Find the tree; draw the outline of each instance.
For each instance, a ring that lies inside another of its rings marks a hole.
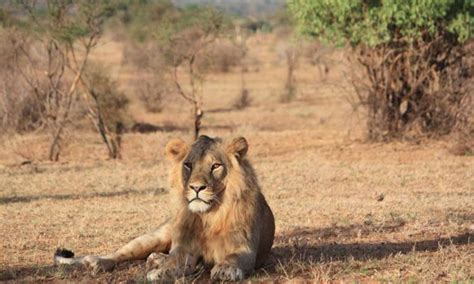
[[[177,94],[181,96],[185,101],[192,105],[194,124],[194,136],[196,140],[198,138],[201,125],[201,120],[204,114],[203,107],[203,100],[202,85],[205,79],[205,75],[206,70],[198,69],[196,65],[196,59],[204,49],[213,43],[219,35],[226,27],[226,23],[223,15],[214,9],[206,8],[191,7],[183,10],[175,10],[168,14],[162,14],[159,30],[155,35],[161,50],[170,66],[172,80]],[[184,70],[188,78],[189,87],[185,89],[179,71]]]
[[[283,93],[281,97],[281,101],[287,103],[291,101],[295,97],[296,93],[296,81],[294,73],[295,69],[297,68],[299,56],[297,43],[292,43],[286,47],[284,51],[284,55],[286,63],[287,71],[286,79]]]
[[[121,141],[125,126],[126,116],[125,110],[129,102],[126,96],[118,90],[117,84],[108,77],[104,69],[97,67],[93,68],[88,68],[85,72],[81,80],[84,91],[84,97],[89,117],[93,123],[107,149],[109,158],[116,159],[121,159]]]
[[[250,105],[249,91],[246,86],[245,76],[246,68],[245,64],[245,60],[244,60],[247,55],[248,51],[247,42],[248,37],[248,33],[246,29],[244,29],[242,24],[236,24],[235,29],[232,40],[234,45],[236,46],[240,53],[240,58],[239,62],[240,68],[239,67],[240,77],[240,93],[238,99],[234,102],[234,106],[238,109],[242,109]]]
[[[352,80],[361,102],[367,107],[369,139],[398,136],[412,129],[430,135],[440,135],[449,133],[461,120],[465,120],[465,111],[469,95],[467,83],[472,76],[472,67],[469,62],[473,55],[469,52],[467,43],[472,36],[474,27],[474,2],[469,0],[445,0],[435,1],[427,0],[365,1],[291,0],[288,7],[297,20],[300,32],[328,43],[339,45],[347,44],[352,47],[358,61],[363,67],[365,80]]]
[[[34,95],[42,126],[49,130],[51,137],[48,158],[52,161],[58,161],[60,155],[65,126],[69,120],[69,115],[79,86],[83,84],[82,76],[87,64],[91,50],[96,46],[102,32],[101,26],[105,18],[109,17],[112,11],[109,1],[102,1],[98,3],[92,0],[79,1],[76,5],[73,1],[63,0],[31,1],[18,1],[17,7],[20,13],[27,16],[17,18],[14,36],[10,37],[10,44],[14,46],[16,66],[22,78],[30,88]]]
[[[203,107],[203,96],[202,87],[205,81],[207,73],[211,71],[217,61],[213,56],[209,56],[209,51],[220,35],[231,26],[224,14],[211,7],[188,5],[180,8],[176,6],[169,0],[161,0],[152,2],[143,1],[131,3],[125,11],[121,18],[128,36],[140,45],[140,52],[128,51],[130,58],[142,71],[146,70],[150,75],[143,78],[140,82],[139,93],[144,102],[154,104],[149,110],[161,110],[160,102],[165,99],[164,94],[168,93],[179,96],[192,107],[192,115],[194,123],[194,136],[198,137],[201,126],[201,120],[204,114]],[[149,90],[155,90],[153,95]]]

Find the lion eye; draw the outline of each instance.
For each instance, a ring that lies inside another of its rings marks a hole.
[[[213,171],[221,167],[223,165],[219,163],[214,163],[211,168],[212,172]]]
[[[184,168],[188,170],[191,170],[192,168],[192,164],[188,162],[187,162],[183,164]]]

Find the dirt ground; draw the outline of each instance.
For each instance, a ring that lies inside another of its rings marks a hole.
[[[348,67],[342,52],[332,53],[327,76],[323,79],[315,67],[301,62],[296,72],[298,92],[295,101],[281,104],[279,98],[284,86],[285,68],[278,40],[269,36],[258,36],[250,40],[251,58],[246,78],[253,105],[240,111],[230,108],[238,94],[240,78],[238,72],[210,75],[204,87],[205,111],[203,134],[229,139],[241,135],[247,138],[250,145],[249,156],[256,169],[260,183],[276,218],[276,237],[271,257],[266,266],[250,276],[250,280],[263,281],[307,280],[312,281],[346,280],[351,281],[474,281],[474,156],[453,156],[448,150],[452,142],[447,139],[440,141],[422,140],[413,142],[368,143],[364,138],[363,112],[354,112],[350,102],[352,94],[345,80],[345,71]],[[112,272],[94,275],[84,270],[68,270],[52,266],[53,254],[57,247],[72,249],[77,255],[107,253],[139,235],[151,231],[166,219],[168,203],[167,164],[163,155],[164,145],[172,136],[191,140],[189,107],[176,97],[161,114],[146,113],[140,104],[134,102],[131,109],[135,120],[159,124],[172,124],[185,130],[144,134],[128,133],[123,136],[123,160],[107,160],[105,149],[96,133],[86,130],[69,130],[68,142],[59,163],[46,162],[47,137],[41,134],[5,137],[0,148],[0,281],[20,281],[143,282],[145,273],[144,262],[124,263]],[[119,69],[122,49],[120,45],[110,39],[105,41],[93,58],[109,68],[111,75],[120,80],[135,75],[127,72],[126,66]],[[199,279],[206,281],[205,272]]]

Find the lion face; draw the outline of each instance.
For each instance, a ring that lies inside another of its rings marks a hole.
[[[189,152],[184,159],[182,165],[182,183],[184,188],[185,196],[188,202],[188,207],[191,211],[200,213],[207,212],[215,203],[219,203],[219,196],[225,187],[224,182],[228,165],[225,154],[220,148],[217,141],[206,136],[201,136],[191,147]]]
[[[204,213],[209,211],[213,208],[218,207],[222,200],[226,188],[227,178],[227,174],[232,166],[232,159],[239,159],[246,153],[248,146],[245,138],[236,138],[231,144],[224,148],[221,141],[207,136],[200,136],[190,147],[183,140],[173,140],[168,143],[166,150],[167,156],[176,163],[177,170],[181,172],[180,179],[180,184],[185,201],[189,210],[196,213]]]

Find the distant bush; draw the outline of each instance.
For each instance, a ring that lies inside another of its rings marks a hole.
[[[268,33],[272,31],[273,29],[272,24],[268,21],[261,19],[256,20],[252,19],[248,19],[242,24],[242,28],[246,29],[252,33],[261,32]]]
[[[123,5],[123,9],[117,14],[120,21],[124,26],[126,34],[134,41],[142,43],[152,39],[156,34],[157,27],[164,21],[175,21],[179,19],[180,12],[178,8],[176,8],[170,0],[160,0],[158,1],[131,1]]]
[[[198,69],[204,71],[222,72],[223,73],[229,72],[232,68],[240,65],[242,58],[242,53],[238,47],[230,42],[225,41],[221,40],[214,43],[206,48],[197,58],[197,62],[196,64]]]
[[[99,109],[105,125],[111,132],[115,132],[120,131],[119,127],[127,127],[132,124],[132,120],[128,110],[129,99],[127,97],[123,92],[119,90],[117,82],[116,82],[106,75],[107,73],[104,69],[97,66],[87,68],[84,75],[91,92],[97,99],[97,108]]]
[[[143,104],[147,111],[154,113],[158,113],[162,111],[165,106],[164,103],[166,95],[169,93],[168,83],[160,77],[154,77],[145,80],[141,82],[136,82],[135,87],[138,97]]]
[[[154,113],[161,112],[164,107],[164,103],[167,95],[171,93],[171,82],[166,76],[169,72],[169,67],[161,51],[154,42],[140,44],[132,43],[125,45],[124,57],[127,64],[131,65],[134,69],[135,74],[137,74],[137,79],[131,79],[131,85],[138,98],[143,104],[147,111]]]
[[[286,67],[287,74],[285,83],[284,90],[280,98],[280,102],[287,103],[293,100],[296,96],[297,91],[295,74],[294,74],[297,67],[300,55],[299,51],[299,47],[294,45],[290,45],[292,46],[287,46],[284,52]]]
[[[240,96],[234,101],[233,106],[234,107],[237,109],[243,109],[251,105],[252,101],[250,97],[250,93],[248,89],[243,88],[241,91]]]
[[[473,53],[466,50],[465,43],[472,37],[474,26],[474,2],[469,0],[415,1],[406,0],[388,1],[329,1],[291,0],[288,5],[297,20],[300,32],[337,45],[348,44],[352,46],[364,75],[352,79],[361,103],[368,108],[368,136],[372,139],[398,137],[411,132],[417,135],[437,136],[447,134],[454,130],[466,112],[464,101],[471,99],[469,83],[472,79],[472,61]]]
[[[86,103],[88,114],[107,148],[109,157],[115,159],[121,158],[121,143],[122,135],[126,129],[131,127],[132,121],[128,114],[127,107],[129,103],[128,98],[119,89],[116,82],[106,76],[107,72],[99,67],[90,67],[85,70],[84,77],[84,87],[88,90],[84,95]]]
[[[317,68],[319,77],[321,81],[325,80],[331,69],[336,62],[332,60],[330,55],[335,51],[333,47],[322,44],[318,41],[314,41],[312,42],[305,42],[302,51],[302,55],[306,61],[313,66]]]
[[[25,133],[34,131],[40,128],[42,124],[41,115],[41,111],[35,101],[35,99],[31,93],[27,92],[21,94],[13,93],[8,91],[4,92],[0,92],[0,103],[1,107],[0,112],[0,117],[2,133],[5,133],[11,131],[18,133]]]
[[[0,46],[0,125],[4,132],[10,131],[22,133],[32,131],[38,129],[43,123],[41,116],[43,112],[42,106],[38,104],[34,95],[24,83],[18,79],[19,71],[15,63],[15,49],[17,48],[14,43],[17,40],[21,40],[16,33],[12,30],[0,27],[0,42],[3,42]],[[2,15],[0,10],[0,16]]]

